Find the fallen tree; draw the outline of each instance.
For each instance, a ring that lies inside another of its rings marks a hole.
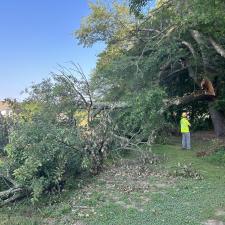
[[[13,202],[27,196],[31,198],[33,202],[37,201],[44,192],[59,191],[63,188],[63,185],[68,177],[74,176],[85,169],[89,171],[93,174],[97,174],[103,169],[105,160],[115,152],[126,151],[140,151],[140,158],[142,155],[139,145],[142,144],[142,138],[143,134],[147,135],[147,146],[148,150],[143,152],[143,155],[151,151],[151,145],[156,135],[159,122],[162,123],[161,114],[156,113],[163,107],[163,92],[157,90],[147,93],[138,102],[139,96],[133,101],[133,105],[129,103],[120,103],[116,104],[98,103],[96,105],[92,99],[91,93],[88,89],[87,80],[80,82],[76,78],[61,71],[61,74],[54,74],[53,81],[48,80],[36,85],[31,88],[26,104],[37,104],[34,112],[26,111],[27,107],[21,109],[18,114],[13,116],[17,121],[16,125],[10,133],[10,142],[5,149],[6,153],[5,164],[5,174],[0,174],[0,178],[6,182],[6,188],[0,194],[0,206]],[[125,110],[130,109],[124,114],[120,110],[127,111]],[[148,107],[153,110],[145,110]],[[147,120],[150,123],[142,123]],[[141,116],[140,112],[144,112]],[[139,129],[135,130],[137,126]]]
[[[4,181],[5,186],[9,189],[0,192],[0,207],[1,207],[11,202],[13,202],[26,196],[29,192],[26,188],[22,187],[20,187],[18,183],[15,180],[8,176],[1,173],[0,176],[0,180]]]

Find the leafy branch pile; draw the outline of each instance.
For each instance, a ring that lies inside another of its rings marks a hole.
[[[178,163],[178,164],[174,170],[174,171],[170,172],[172,173],[170,174],[176,177],[190,178],[198,180],[202,180],[203,178],[203,177],[198,171],[193,168],[191,164],[182,164]]]
[[[76,175],[85,169],[90,171],[93,175],[99,173],[102,169],[104,161],[114,152],[129,150],[136,150],[138,146],[142,141],[142,133],[148,129],[149,135],[146,140],[150,142],[155,138],[155,134],[141,122],[158,119],[155,113],[159,106],[163,107],[162,97],[163,93],[154,92],[146,96],[146,100],[151,102],[153,111],[148,111],[144,110],[143,105],[137,99],[136,106],[125,115],[121,113],[121,108],[112,104],[93,101],[93,93],[87,80],[79,66],[74,64],[70,69],[61,67],[58,74],[53,74],[52,79],[44,80],[42,83],[32,86],[27,92],[29,96],[26,101],[19,105],[13,116],[16,122],[9,136],[9,143],[5,149],[6,158],[5,163],[1,164],[1,170],[0,179],[4,179],[7,184],[7,188],[0,193],[0,205],[4,205],[10,202],[25,196],[32,196],[33,203],[38,200],[42,193],[49,191],[60,191],[68,178]],[[156,124],[152,124],[151,130],[156,129]],[[157,102],[152,101],[157,96]],[[144,114],[139,113],[146,111]]]

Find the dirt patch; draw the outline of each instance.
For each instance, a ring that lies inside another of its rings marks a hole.
[[[76,221],[76,222],[72,224],[74,225],[86,225],[84,223],[80,221]]]
[[[221,209],[217,209],[215,213],[216,216],[225,216],[225,210]]]
[[[42,220],[43,224],[44,225],[54,225],[56,223],[56,219],[52,218],[46,218],[46,220],[45,218],[43,222]]]
[[[154,186],[159,189],[164,189],[170,186],[172,186],[168,183],[155,183]]]
[[[203,223],[205,225],[225,225],[225,223],[221,221],[215,220],[209,220]]]
[[[125,209],[134,209],[140,212],[143,212],[146,205],[151,200],[149,197],[149,192],[157,192],[167,188],[175,184],[176,178],[168,178],[167,174],[154,171],[154,166],[151,161],[144,163],[138,160],[122,159],[114,165],[107,169],[96,177],[94,182],[84,186],[81,188],[80,193],[76,193],[76,195],[71,203],[72,207],[72,212],[77,215],[81,219],[87,215],[96,214],[96,210],[98,206],[102,207],[103,204],[114,204],[119,206]]]
[[[107,188],[111,189],[111,188],[124,193],[139,192],[144,193],[152,191],[156,191],[156,189],[170,186],[173,182],[174,184],[174,178],[173,180],[165,179],[161,179],[164,181],[160,184],[156,185],[156,186],[149,181],[149,178],[152,177],[165,178],[165,174],[161,174],[156,172],[152,169],[151,165],[138,162],[134,160],[122,160],[116,165],[115,165],[100,175],[99,178],[105,181],[106,183]]]

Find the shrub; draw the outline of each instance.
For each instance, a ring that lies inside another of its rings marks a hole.
[[[51,113],[51,119],[47,113],[42,111],[35,115],[32,121],[23,121],[19,122],[16,129],[10,134],[10,144],[7,145],[6,150],[9,162],[10,168],[15,179],[21,186],[27,187],[32,193],[34,200],[37,200],[38,197],[43,190],[53,187],[58,187],[65,174],[74,174],[80,170],[83,156],[82,151],[82,143],[78,132],[75,127],[68,127],[56,121]]]
[[[79,172],[84,167],[93,173],[97,174],[102,168],[103,161],[107,151],[110,147],[111,141],[114,137],[111,132],[113,126],[110,126],[110,120],[107,113],[102,112],[98,117],[91,117],[92,101],[89,86],[84,78],[81,82],[72,76],[68,76],[64,74],[58,75],[54,75],[52,80],[45,80],[41,83],[32,87],[31,88],[28,99],[23,103],[16,117],[16,122],[9,136],[9,144],[5,147],[7,162],[7,173],[3,174],[4,178],[10,182],[8,190],[0,194],[0,206],[6,202],[14,201],[17,198],[23,197],[26,194],[31,194],[33,201],[36,201],[45,190],[61,190],[60,185],[65,182],[65,179]],[[78,118],[80,115],[86,118],[84,124],[83,119]]]
[[[186,178],[190,178],[199,180],[203,179],[203,177],[198,171],[193,168],[191,164],[185,165],[187,164],[182,164],[178,163],[178,164],[175,168],[171,173],[173,176]]]

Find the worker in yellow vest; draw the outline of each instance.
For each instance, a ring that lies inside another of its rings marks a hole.
[[[180,121],[180,122],[182,137],[182,149],[191,149],[190,130],[191,125],[189,121],[188,122],[187,114],[188,113],[184,112],[182,113],[182,117]]]

